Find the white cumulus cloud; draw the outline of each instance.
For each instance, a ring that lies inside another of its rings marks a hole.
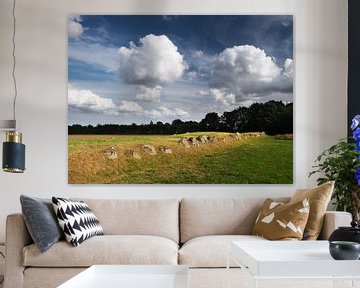
[[[118,107],[118,111],[123,112],[141,112],[145,110],[137,103],[132,101],[121,101],[121,105]]]
[[[235,46],[224,50],[213,58],[212,70],[210,80],[211,94],[215,100],[226,105],[249,102],[249,100],[258,101],[262,99],[267,100],[273,93],[288,95],[292,93],[292,60],[288,58],[285,62],[284,68],[277,66],[275,59],[266,54],[264,50],[250,45],[244,45],[240,46]]]
[[[223,89],[219,89],[213,88],[214,89],[210,89],[210,93],[212,97],[213,97],[215,101],[221,103],[223,106],[228,107],[233,106],[235,103],[235,94],[234,94]]]
[[[180,54],[176,45],[165,35],[157,35],[149,34],[139,40],[139,46],[130,41],[129,48],[121,46],[118,50],[119,62],[119,74],[124,83],[138,85],[136,98],[140,100],[151,101],[158,101],[160,97],[162,86],[176,81],[182,77],[183,72],[188,68],[183,56]]]
[[[117,107],[111,99],[102,97],[96,94],[89,90],[80,90],[73,88],[69,85],[68,94],[68,107],[90,113],[100,113],[110,115],[118,115]]]
[[[68,18],[68,37],[71,38],[77,38],[81,36],[83,34],[84,30],[84,29],[81,23],[80,24],[81,20],[80,16],[76,15],[70,15]]]
[[[188,117],[190,116],[189,113],[179,108],[175,108],[175,112],[177,116],[182,117]]]
[[[73,87],[73,85],[69,85],[68,92],[68,104],[69,108],[79,110],[88,113],[96,113],[115,116],[121,113],[132,113],[132,112],[145,114],[148,112],[142,108],[139,104],[133,101],[128,101],[124,100],[120,102],[120,106],[115,104],[112,99],[106,98],[98,95],[90,90],[80,89]]]
[[[122,79],[129,84],[152,85],[152,86],[170,83],[175,81],[181,77],[187,66],[182,56],[178,51],[178,49],[167,36],[163,35],[158,36],[151,34],[140,39],[140,45],[138,46],[132,42],[130,42],[130,48],[122,47],[118,51],[120,62],[119,72]]]
[[[146,113],[149,117],[154,118],[159,118],[163,117],[167,118],[176,117],[181,118],[185,117],[189,117],[189,113],[179,108],[176,108],[172,110],[164,106],[161,106],[156,109],[148,111],[146,111]]]
[[[136,94],[135,98],[138,100],[143,101],[159,101],[161,95],[162,87],[158,85],[154,87],[147,87],[143,85],[140,85],[136,87]]]
[[[231,80],[237,87],[233,87],[241,90],[245,84],[263,82],[268,83],[272,81],[280,75],[281,71],[271,57],[267,56],[263,49],[262,50],[253,46],[246,45],[242,46],[235,46],[232,48],[228,48],[219,54],[215,62],[213,80],[216,83],[222,84],[223,83],[227,84]]]
[[[284,75],[289,78],[293,78],[293,60],[288,58],[285,60],[284,67]]]

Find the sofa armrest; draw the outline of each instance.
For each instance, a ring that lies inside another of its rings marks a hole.
[[[351,221],[352,221],[352,216],[351,214],[347,212],[337,211],[326,211],[324,218],[324,220],[322,230],[320,234],[319,239],[323,240],[327,240],[330,236],[332,232],[336,229],[341,226],[349,226]]]
[[[6,222],[6,241],[5,252],[6,256],[5,265],[5,275],[4,288],[23,288],[23,275],[25,268],[23,265],[23,248],[33,242],[25,224],[22,214],[12,214],[8,216]]]

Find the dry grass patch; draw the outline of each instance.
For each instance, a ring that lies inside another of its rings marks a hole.
[[[165,184],[188,183],[209,183],[209,179],[215,179],[221,183],[227,183],[226,174],[231,175],[232,183],[249,183],[245,180],[234,178],[234,171],[226,171],[229,166],[228,160],[234,161],[240,154],[244,154],[250,146],[254,148],[253,144],[274,139],[266,136],[258,137],[251,137],[245,136],[240,139],[224,139],[231,133],[202,132],[179,135],[121,135],[117,136],[109,135],[73,135],[69,136],[69,159],[69,183],[74,184],[141,184],[160,183]],[[216,136],[216,140],[211,143],[202,144],[198,147],[185,148],[178,142],[183,138],[196,137],[200,135]],[[108,159],[103,151],[112,146],[119,156],[115,159]],[[156,147],[157,155],[150,155],[141,147],[146,144]],[[135,151],[140,155],[142,159],[135,159],[127,153],[128,149]],[[167,147],[172,150],[172,154],[166,154],[160,151],[160,147]],[[226,155],[219,159],[218,155]]]

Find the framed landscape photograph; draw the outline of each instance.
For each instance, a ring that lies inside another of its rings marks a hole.
[[[293,16],[289,15],[69,15],[68,20],[68,184],[293,184],[293,79],[294,75],[293,46]]]

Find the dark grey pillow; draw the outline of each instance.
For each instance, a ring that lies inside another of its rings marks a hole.
[[[42,253],[46,251],[58,241],[64,238],[63,232],[58,223],[53,207],[51,199],[43,199],[25,196],[26,195],[21,195],[20,200],[22,208],[22,212],[25,220],[26,225],[32,238],[34,242]]]

